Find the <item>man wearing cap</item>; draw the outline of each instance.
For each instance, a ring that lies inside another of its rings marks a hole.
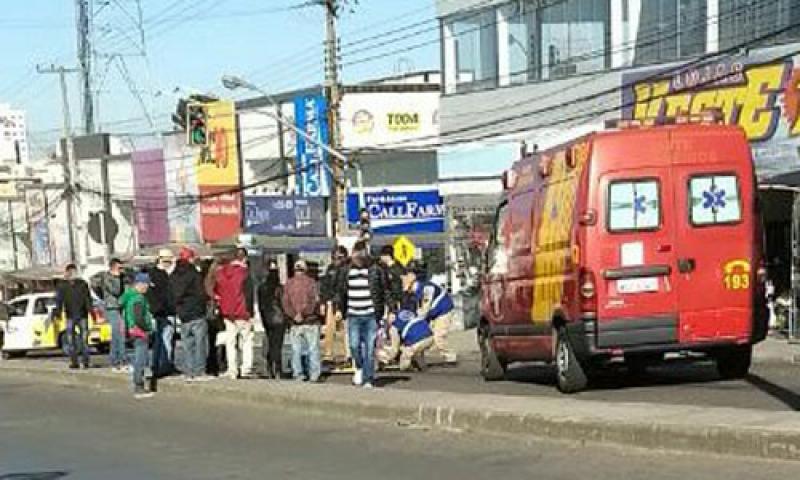
[[[109,264],[109,270],[102,275],[101,285],[106,315],[112,329],[112,334],[110,354],[110,361],[113,372],[121,372],[126,371],[127,364],[126,349],[126,334],[119,304],[119,300],[125,289],[125,284],[124,277],[122,273],[122,262],[117,258],[112,258]]]
[[[309,373],[307,378],[311,382],[318,382],[321,374],[320,357],[320,299],[317,281],[307,274],[308,268],[306,262],[302,259],[296,261],[294,265],[294,276],[287,282],[283,299],[284,312],[291,322],[290,333],[292,348],[292,355],[291,366],[295,380],[305,380],[302,361],[303,346],[307,345]]]
[[[148,274],[143,271],[135,275],[133,286],[126,289],[118,301],[123,311],[123,316],[129,335],[133,339],[134,351],[134,358],[132,372],[132,380],[135,398],[145,398],[153,395],[155,391],[152,383],[150,392],[145,391],[144,375],[148,360],[148,349],[150,338],[154,329],[154,321],[149,309],[149,303],[144,296],[149,288],[151,280]]]
[[[175,302],[176,313],[181,322],[181,339],[184,355],[184,366],[183,371],[187,382],[206,379],[205,374],[205,367],[208,351],[208,327],[206,319],[206,299],[202,275],[195,265],[195,252],[187,247],[182,247],[176,268],[170,279]]]
[[[214,294],[226,327],[225,331],[227,366],[227,372],[221,376],[236,380],[241,372],[242,378],[248,378],[252,376],[253,363],[253,339],[254,335],[252,320],[253,316],[255,291],[254,286],[247,262],[247,251],[243,248],[238,248],[233,260],[222,265],[215,273],[215,281]],[[239,355],[241,351],[241,370],[239,370]]]
[[[156,378],[167,376],[174,372],[174,358],[175,304],[170,279],[175,267],[175,258],[173,252],[169,249],[160,249],[155,267],[149,271],[150,287],[146,294],[150,310],[156,322],[156,327],[153,345],[153,358],[152,369],[153,373],[151,390],[155,390]]]

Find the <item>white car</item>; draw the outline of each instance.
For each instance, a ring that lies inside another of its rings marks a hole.
[[[55,292],[22,295],[6,303],[9,318],[4,327],[2,354],[4,358],[25,355],[28,351],[60,349],[67,351],[69,344],[67,340],[66,321],[62,318],[52,318],[52,312],[56,304]],[[102,351],[107,350],[110,340],[111,332],[109,326],[100,315],[92,314],[89,318],[89,343]]]

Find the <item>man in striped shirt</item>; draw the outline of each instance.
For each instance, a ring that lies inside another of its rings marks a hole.
[[[362,385],[366,388],[373,388],[375,378],[375,345],[377,334],[378,322],[386,317],[386,292],[380,267],[371,260],[367,252],[367,243],[358,241],[353,248],[351,262],[343,269],[337,284],[337,316],[346,315],[348,322],[348,335],[351,353],[354,362],[355,372],[353,378],[353,384],[358,386]]]

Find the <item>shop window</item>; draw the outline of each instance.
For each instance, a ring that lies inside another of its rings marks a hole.
[[[446,65],[446,69],[453,71],[454,78],[448,79],[448,83],[455,86],[454,91],[461,92],[492,87],[497,85],[498,68],[497,49],[497,21],[495,9],[489,9],[484,11],[467,13],[448,21],[445,26],[445,30],[452,38],[452,46],[453,50],[451,54],[454,68]]]
[[[541,79],[555,79],[571,75],[603,70],[609,63],[608,33],[609,29],[609,0],[566,0],[542,8],[539,13],[541,37],[540,48],[541,64]]]
[[[535,29],[535,5],[529,2],[512,2],[502,8],[502,15],[507,25],[508,33],[506,39],[500,38],[501,42],[506,42],[508,51],[508,84],[521,84],[537,78],[538,72],[537,51]]]
[[[770,37],[758,42],[759,45],[770,45],[800,39],[800,28],[795,28],[771,37],[771,33],[781,31],[800,21],[800,4],[792,0],[720,0],[719,11],[719,33],[720,49],[724,50],[765,37]]]
[[[637,36],[634,62],[638,65],[651,63],[666,62],[702,54],[706,52],[708,23],[707,12],[707,0],[649,0],[642,3],[641,14]]]
[[[504,203],[499,207],[495,221],[494,230],[489,249],[487,261],[488,272],[492,274],[497,274],[501,275],[507,273],[508,269],[508,257],[507,253],[508,243],[511,227],[511,218],[508,203]]]

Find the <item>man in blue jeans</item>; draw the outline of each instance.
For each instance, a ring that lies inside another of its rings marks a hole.
[[[120,308],[120,299],[125,289],[125,284],[122,272],[122,262],[117,258],[113,258],[109,264],[109,271],[103,274],[101,286],[104,300],[106,317],[111,327],[112,331],[110,354],[110,359],[111,367],[114,372],[124,372],[127,366],[126,349],[126,330]]]
[[[308,267],[305,261],[301,259],[294,263],[294,276],[288,281],[284,290],[283,303],[283,310],[290,323],[289,333],[292,346],[292,358],[291,365],[294,379],[301,381],[306,379],[301,355],[307,345],[308,367],[308,382],[316,383],[320,381],[321,368],[320,363],[320,342],[321,322],[319,288],[316,280],[308,274]]]
[[[176,312],[181,321],[181,339],[184,355],[184,364],[183,373],[187,382],[204,381],[209,378],[205,375],[205,366],[208,353],[208,326],[206,318],[206,312],[207,302],[202,275],[194,264],[196,256],[193,250],[185,247],[180,252],[178,263],[170,279]]]
[[[89,333],[89,316],[92,304],[88,284],[79,277],[76,265],[70,263],[65,270],[64,280],[58,285],[56,297],[56,306],[52,314],[56,317],[65,316],[67,321],[67,333],[70,344],[70,369],[79,369],[78,356],[80,352],[83,367],[89,369],[90,361],[88,341]]]
[[[375,344],[377,335],[378,321],[386,317],[387,293],[380,267],[369,258],[367,242],[359,241],[354,245],[350,263],[340,270],[341,274],[337,280],[337,316],[339,320],[343,314],[347,316],[348,324],[348,338],[355,369],[352,384],[366,388],[373,388],[375,380]]]

